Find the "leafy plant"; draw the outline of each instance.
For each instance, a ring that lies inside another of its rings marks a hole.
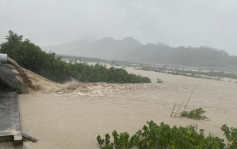
[[[208,118],[203,114],[206,112],[206,111],[201,108],[197,108],[199,109],[194,109],[190,111],[183,111],[180,116],[182,117],[191,118],[189,119],[203,120]]]
[[[97,140],[101,149],[128,149],[132,148],[145,149],[198,149],[224,149],[226,146],[223,139],[209,135],[207,136],[204,135],[204,130],[197,131],[196,127],[192,126],[182,127],[177,127],[175,126],[171,127],[163,122],[159,125],[158,125],[152,121],[148,122],[146,126],[145,124],[142,129],[137,131],[133,136],[129,137],[129,134],[126,132],[118,134],[117,131],[113,131],[112,136],[113,134],[113,140],[110,140],[109,134],[105,134],[105,139],[101,139],[100,135],[97,136]]]
[[[84,82],[98,82],[121,83],[149,83],[152,81],[147,77],[142,77],[142,76],[129,73],[125,70],[120,68],[111,67],[109,69],[102,65],[97,64],[92,66],[87,64],[83,62],[79,63],[67,62],[63,61],[61,58],[56,56],[55,53],[49,52],[51,53],[47,53],[41,50],[39,46],[36,45],[27,39],[23,41],[23,36],[18,35],[12,31],[9,31],[9,35],[6,38],[7,41],[2,43],[0,46],[0,52],[8,54],[8,56],[15,60],[19,65],[49,79],[53,81],[61,82],[68,81],[73,79]]]
[[[27,92],[25,87],[20,85],[18,87],[17,85],[16,91],[18,94],[22,94]]]
[[[225,123],[224,125],[222,125],[221,129],[224,133],[224,135],[225,135],[228,142],[228,145],[227,145],[229,149],[237,149],[237,128],[232,128],[234,127],[229,128]]]

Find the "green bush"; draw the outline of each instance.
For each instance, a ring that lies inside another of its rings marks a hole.
[[[237,149],[237,128],[232,128],[234,127],[229,128],[228,126],[224,125],[221,127],[221,129],[224,133],[224,135],[225,135],[228,142],[227,147],[230,149]]]
[[[130,137],[130,135],[126,132],[118,134],[117,131],[114,130],[112,134],[113,139],[112,140],[109,134],[105,134],[105,139],[102,139],[100,135],[97,136],[97,140],[99,145],[101,149],[128,149],[132,148],[145,149],[225,149],[226,145],[223,139],[209,135],[207,136],[204,135],[204,130],[197,131],[196,127],[192,126],[184,127],[177,127],[175,126],[171,127],[163,122],[159,125],[158,125],[152,121],[148,122],[146,126],[145,124],[142,129],[137,131],[134,135]]]
[[[19,85],[18,87],[17,85],[16,91],[18,94],[22,94],[27,92],[25,88],[25,87]]]
[[[97,64],[93,66],[89,65],[85,63],[67,63],[61,60],[61,58],[55,56],[55,53],[47,53],[43,51],[37,46],[29,40],[23,40],[23,36],[20,36],[13,32],[9,30],[9,34],[6,38],[7,41],[1,44],[0,51],[2,53],[6,53],[20,65],[27,69],[28,69],[53,81],[62,82],[71,80],[72,78],[79,81],[88,82],[100,82],[123,83],[149,83],[152,81],[148,78],[133,74],[129,74],[126,70],[120,68],[116,68],[112,67],[108,69],[104,66]]]
[[[194,109],[190,111],[183,111],[180,116],[182,117],[191,118],[189,119],[203,120],[208,118],[204,115],[203,115],[206,111],[201,108],[197,108],[199,109]]]

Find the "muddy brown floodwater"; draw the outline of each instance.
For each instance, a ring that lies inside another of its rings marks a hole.
[[[223,123],[235,127],[237,126],[237,85],[234,80],[226,81],[221,81],[201,79],[159,73],[155,72],[136,70],[132,68],[125,68],[130,72],[150,77],[154,83],[144,84],[106,84],[102,83],[92,84],[84,84],[89,91],[73,92],[64,92],[24,95],[20,95],[19,99],[21,115],[21,119],[23,132],[40,140],[38,143],[25,142],[23,147],[33,149],[94,149],[99,148],[96,139],[98,134],[104,135],[106,133],[110,133],[115,129],[121,132],[127,131],[132,134],[142,127],[147,121],[152,120],[159,124],[162,121],[171,125],[184,126],[191,125],[197,125],[199,129],[205,129],[206,133],[209,133],[223,137],[220,127]],[[186,109],[191,109],[201,107],[206,111],[206,115],[210,120],[192,120],[184,118],[170,118],[171,111],[175,103],[180,104],[186,102],[195,86],[197,87]],[[157,77],[161,79],[165,82],[161,84],[155,82]]]

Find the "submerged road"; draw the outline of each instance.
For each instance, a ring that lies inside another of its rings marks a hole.
[[[22,140],[22,136],[20,120],[19,107],[18,102],[18,98],[17,93],[13,92],[1,92],[0,90],[0,140],[13,140],[16,142],[21,142]]]

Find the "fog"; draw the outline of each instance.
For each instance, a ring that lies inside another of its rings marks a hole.
[[[37,149],[67,149],[142,148],[197,148],[237,149],[237,19],[237,0],[0,0],[0,148]]]
[[[154,43],[161,42],[173,46],[178,46],[182,45],[187,46],[198,46],[205,45],[220,49],[225,49],[228,53],[237,55],[237,42],[235,41],[237,38],[237,8],[236,10],[237,2],[233,0],[154,0],[65,0],[42,0],[38,1],[26,0],[0,0],[0,42],[3,42],[8,30],[12,30],[31,40],[35,43],[41,46],[55,45],[74,41],[85,38],[96,39],[104,37],[112,37],[116,39],[121,39],[125,37],[133,37],[144,43]]]

